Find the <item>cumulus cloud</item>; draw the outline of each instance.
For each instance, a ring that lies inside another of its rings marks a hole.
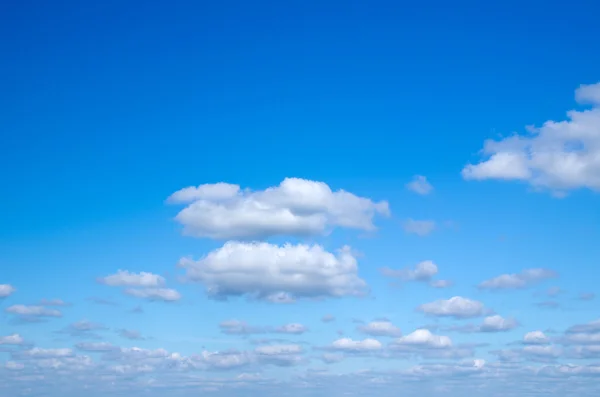
[[[433,191],[433,187],[428,181],[426,177],[421,175],[415,175],[412,180],[405,186],[410,190],[420,195],[427,195]]]
[[[443,317],[466,318],[477,317],[484,314],[484,306],[481,302],[465,298],[458,296],[456,296],[446,300],[439,300],[421,305],[416,309],[428,315]]]
[[[403,345],[423,347],[432,348],[447,348],[452,346],[452,342],[450,338],[446,336],[436,335],[430,331],[426,329],[418,329],[405,336],[399,338],[394,341],[394,345]]]
[[[118,270],[116,274],[111,275],[97,279],[101,283],[109,286],[124,287],[159,287],[165,285],[165,279],[161,276],[147,272],[131,273],[125,270]]]
[[[377,340],[369,338],[362,340],[353,340],[349,338],[342,338],[335,341],[331,344],[331,349],[341,351],[353,353],[366,352],[376,351],[382,349],[382,344]]]
[[[518,323],[515,319],[511,318],[505,318],[499,315],[493,315],[485,318],[479,328],[480,332],[502,332],[511,330],[517,327]]]
[[[367,324],[358,327],[359,331],[365,334],[372,336],[387,336],[396,337],[401,335],[401,331],[399,327],[396,326],[389,321],[374,321]]]
[[[0,345],[20,345],[24,343],[24,340],[22,336],[18,334],[12,334],[10,335],[4,336],[0,336]]]
[[[168,288],[145,288],[139,289],[132,288],[124,290],[124,293],[131,296],[148,300],[153,301],[175,302],[181,299],[181,294],[177,290]]]
[[[375,229],[373,218],[377,215],[388,216],[390,212],[387,201],[374,202],[370,199],[357,196],[343,190],[332,191],[326,183],[296,178],[286,178],[277,186],[257,191],[243,190],[237,185],[222,183],[201,185],[197,187],[189,187],[176,192],[168,198],[167,202],[188,205],[176,215],[176,220],[184,226],[184,233],[195,236],[217,239],[251,239],[285,235],[314,235],[323,234],[336,227],[350,228],[370,231]]]
[[[231,296],[243,296],[276,302],[272,297],[282,293],[292,299],[300,298],[339,297],[351,295],[362,295],[366,289],[366,283],[357,275],[358,267],[356,259],[348,247],[343,248],[336,254],[325,251],[320,245],[287,244],[280,246],[267,243],[254,243],[228,242],[222,247],[213,251],[197,262],[184,257],[178,265],[186,270],[186,280],[203,283],[209,296],[224,298]]]
[[[488,280],[486,280],[479,284],[480,289],[496,290],[507,289],[517,289],[524,288],[533,284],[544,280],[558,277],[557,273],[549,269],[537,268],[527,269],[517,274],[504,274]]]
[[[436,223],[431,220],[421,220],[407,219],[403,224],[403,228],[406,233],[411,234],[415,234],[422,237],[426,236],[433,232],[436,228]]]
[[[266,345],[257,347],[254,352],[259,363],[268,364],[285,367],[295,365],[301,363],[303,360],[302,353],[303,351],[300,345],[293,344],[280,344],[276,345]]]
[[[438,272],[438,267],[435,263],[430,260],[426,260],[419,263],[414,268],[408,268],[397,270],[391,269],[386,267],[382,269],[382,273],[386,276],[391,277],[396,277],[406,281],[430,281]]]
[[[479,163],[466,165],[462,171],[463,178],[470,180],[498,179],[505,180],[516,180],[526,182],[536,189],[546,189],[559,194],[572,190],[584,188],[600,192],[600,101],[597,96],[600,91],[600,83],[589,85],[582,85],[575,92],[575,98],[579,103],[592,105],[591,109],[567,112],[567,121],[547,121],[539,128],[530,128],[526,134],[515,134],[497,141],[486,140],[482,152],[483,158]]]
[[[16,290],[12,285],[8,284],[0,284],[0,299],[3,298],[5,298],[13,294]]]
[[[543,332],[538,330],[539,331],[532,331],[525,334],[523,338],[523,343],[528,344],[546,344],[550,342],[550,340]]]

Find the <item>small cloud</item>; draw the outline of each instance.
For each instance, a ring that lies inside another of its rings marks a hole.
[[[177,301],[181,299],[181,294],[177,291],[173,289],[165,288],[145,288],[139,289],[131,288],[124,291],[125,294],[139,298],[146,299],[152,301],[156,301],[173,302]]]
[[[131,313],[137,314],[141,314],[144,313],[143,307],[139,305],[128,311]]]
[[[24,340],[22,336],[18,334],[12,334],[10,335],[4,336],[0,336],[0,345],[20,345],[24,343]]]
[[[143,340],[145,339],[141,334],[139,331],[133,330],[121,329],[117,331],[117,332],[120,337],[131,340]]]
[[[335,320],[335,317],[333,315],[329,314],[325,315],[321,318],[321,321],[326,323],[331,322]]]
[[[99,283],[109,286],[122,287],[160,287],[164,285],[165,281],[164,277],[147,272],[133,273],[123,270],[118,270],[116,274],[111,275],[97,279]]]
[[[119,305],[115,302],[111,300],[103,298],[95,297],[91,297],[86,300],[99,305],[112,306],[117,306]]]
[[[429,220],[417,220],[409,219],[404,222],[403,227],[404,231],[409,234],[414,234],[423,237],[428,235],[436,229],[436,225],[435,221]]]
[[[419,263],[414,268],[408,268],[397,270],[391,269],[386,267],[381,270],[382,274],[389,277],[399,278],[406,281],[430,281],[432,277],[438,273],[438,269],[437,265],[430,260],[426,260]]]
[[[406,185],[407,189],[408,189],[420,195],[426,195],[430,194],[433,190],[433,186],[428,182],[426,177],[421,175],[414,175],[413,180]]]
[[[521,273],[515,274],[504,274],[488,280],[484,281],[477,286],[481,289],[493,290],[512,289],[519,289],[524,288],[538,282],[548,279],[558,277],[558,274],[552,270],[540,268],[525,269]]]
[[[558,302],[554,301],[544,301],[542,302],[536,303],[536,307],[537,306],[541,308],[554,309],[556,309],[560,307],[560,305]]]
[[[579,299],[585,301],[590,301],[595,299],[595,294],[593,293],[580,293],[579,295]]]
[[[441,317],[468,318],[481,316],[485,312],[483,303],[458,296],[456,296],[446,300],[439,300],[421,305],[416,309],[428,315]]]
[[[307,327],[301,324],[297,323],[291,323],[276,328],[275,331],[276,333],[295,334],[302,334],[308,331]]]
[[[83,320],[81,321],[75,322],[69,325],[57,333],[67,334],[73,337],[78,337],[99,339],[101,337],[94,333],[95,331],[108,330],[104,325],[97,323],[91,322],[87,320]]]
[[[43,299],[40,301],[40,305],[45,306],[55,306],[59,307],[66,306],[70,306],[70,304],[60,299],[49,299],[51,300],[46,299]]]
[[[3,298],[5,298],[11,295],[15,292],[16,292],[16,288],[9,284],[0,284],[0,299]]]
[[[36,322],[41,321],[42,318],[55,318],[62,317],[62,313],[58,310],[54,309],[50,309],[43,306],[34,306],[18,304],[19,305],[13,305],[5,309],[5,312],[15,315],[19,321],[24,322]]]
[[[401,332],[400,328],[394,325],[389,321],[374,321],[365,325],[359,326],[358,330],[363,333],[372,336],[387,336],[396,337],[401,336],[402,332]]]
[[[439,289],[451,287],[454,283],[450,280],[434,280],[430,282],[430,286],[434,288],[439,288]]]
[[[546,344],[550,342],[550,339],[541,331],[533,331],[525,334],[523,338],[523,343],[528,344]]]
[[[515,319],[511,318],[504,318],[499,315],[493,315],[485,318],[483,322],[479,327],[479,332],[503,332],[511,330],[517,327],[518,323]]]

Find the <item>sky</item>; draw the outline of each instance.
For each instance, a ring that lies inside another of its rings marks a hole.
[[[551,2],[534,0],[483,2],[321,1],[152,1],[23,1],[0,4],[0,379],[1,396],[95,397],[214,396],[465,396],[596,396],[600,394],[600,267],[600,198],[600,4],[594,1]]]

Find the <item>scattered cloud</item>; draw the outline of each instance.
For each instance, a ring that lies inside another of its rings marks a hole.
[[[478,317],[484,314],[485,312],[483,303],[473,300],[458,296],[456,296],[446,300],[439,300],[421,305],[416,309],[428,315],[443,317],[452,317],[460,319],[474,317]]]
[[[361,340],[354,340],[350,338],[342,338],[333,342],[330,347],[332,350],[336,350],[351,353],[356,353],[376,351],[382,349],[383,345],[378,340],[369,338]]]
[[[291,323],[281,326],[277,327],[274,331],[278,333],[291,334],[298,334],[296,335],[302,334],[308,331],[307,327],[301,324],[297,323]]]
[[[384,276],[399,278],[405,281],[430,281],[438,272],[438,267],[435,263],[430,260],[426,260],[419,263],[413,268],[408,268],[397,270],[391,269],[386,267],[381,270]]]
[[[166,201],[175,204],[187,204],[185,208],[178,213],[175,219],[184,226],[184,234],[215,239],[251,239],[287,235],[303,236],[324,234],[333,228],[338,227],[371,231],[375,229],[373,218],[377,215],[388,216],[390,212],[387,201],[374,202],[370,199],[357,196],[343,190],[332,191],[326,183],[296,178],[286,178],[277,186],[257,191],[243,190],[237,185],[222,183],[201,185],[197,187],[187,187],[172,194]]]
[[[487,316],[489,317],[484,318],[483,323],[479,327],[480,332],[502,332],[511,330],[517,327],[518,323],[515,319],[511,318],[505,318],[499,315]]]
[[[462,171],[463,178],[470,180],[501,179],[526,182],[535,189],[549,190],[556,195],[563,196],[566,192],[577,189],[588,189],[600,192],[600,117],[600,83],[588,85],[581,85],[575,92],[575,99],[582,104],[592,104],[591,109],[578,111],[574,110],[567,112],[568,119],[564,121],[547,121],[539,128],[529,127],[527,134],[515,134],[497,141],[486,140],[482,151],[483,158],[479,163],[466,165]]]
[[[124,290],[125,294],[135,297],[145,299],[152,301],[156,301],[173,302],[180,300],[182,296],[177,290],[168,288],[145,288],[139,289],[132,288]]]
[[[104,325],[86,320],[76,322],[69,324],[67,327],[57,332],[67,334],[73,337],[85,338],[89,338],[100,339],[100,336],[94,332],[99,331],[108,330]]]
[[[121,329],[117,331],[117,332],[120,337],[131,340],[143,340],[145,339],[139,331],[134,330],[122,329]]]
[[[552,270],[540,268],[525,269],[521,273],[515,274],[504,274],[485,281],[479,284],[480,289],[496,290],[509,289],[517,289],[524,288],[536,283],[544,280],[558,277],[557,273]]]
[[[116,274],[103,277],[98,279],[98,282],[109,286],[120,287],[160,287],[164,285],[165,281],[164,277],[154,274],[146,272],[133,273],[123,270],[118,270]]]
[[[365,294],[367,284],[357,275],[358,267],[357,262],[349,247],[344,247],[335,254],[326,251],[320,245],[287,244],[280,246],[267,243],[254,243],[228,242],[221,248],[214,250],[198,261],[185,258],[180,261],[179,266],[187,271],[185,277],[188,281],[201,283],[205,285],[208,295],[219,298],[234,296],[246,296],[251,298],[276,302],[271,297],[283,294],[291,299],[308,298],[338,297]]]
[[[110,306],[117,306],[119,305],[115,302],[111,300],[97,297],[91,297],[86,300],[99,305]]]
[[[389,321],[374,321],[367,324],[358,327],[358,330],[363,333],[372,336],[385,336],[396,337],[401,335],[402,333],[399,327],[396,326]]]
[[[594,300],[596,295],[593,293],[589,293],[590,292],[586,293],[580,293],[579,295],[579,299],[585,301],[589,301]]]
[[[33,322],[38,321],[42,318],[56,317],[62,317],[62,314],[59,310],[46,308],[45,306],[36,306],[17,304],[18,305],[13,305],[6,308],[4,312],[17,316],[19,320],[26,321],[31,321]]]
[[[454,283],[450,280],[432,280],[430,283],[431,286],[435,288],[439,288],[439,289],[451,287]]]
[[[556,309],[560,307],[560,305],[558,302],[554,301],[542,301],[535,304],[540,308],[552,309]]]
[[[433,190],[433,186],[429,183],[426,177],[421,175],[415,175],[412,180],[405,186],[410,190],[420,195],[426,195],[430,194]]]
[[[11,295],[15,292],[16,292],[16,288],[9,284],[0,284],[0,299],[5,298]]]
[[[330,322],[335,321],[335,317],[333,315],[329,314],[325,315],[321,318],[321,321],[326,323]]]
[[[0,345],[20,345],[24,343],[24,340],[22,336],[18,334],[12,334],[10,335],[4,336],[0,336]]]
[[[57,307],[70,306],[70,304],[60,299],[49,299],[51,300],[46,299],[42,299],[40,302],[40,305],[45,306],[55,306]]]
[[[406,233],[411,234],[415,234],[422,237],[426,236],[432,233],[436,228],[436,223],[431,220],[421,220],[407,219],[403,224],[403,228]]]
[[[399,338],[394,341],[394,345],[403,345],[423,347],[432,348],[446,348],[452,346],[452,342],[450,338],[446,336],[435,335],[430,331],[426,329],[418,329],[405,336]]]
[[[543,332],[538,330],[539,331],[534,331],[526,333],[523,338],[523,343],[528,344],[547,344],[551,341],[550,340]]]

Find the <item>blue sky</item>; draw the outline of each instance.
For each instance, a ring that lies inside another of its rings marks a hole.
[[[597,308],[600,225],[600,90],[599,5],[592,1],[548,2],[534,0],[493,4],[471,1],[423,3],[374,1],[192,2],[19,2],[1,5],[0,18],[0,169],[0,395],[105,396],[279,395],[285,389],[290,396],[371,395],[487,395],[594,396],[600,394],[600,315]]]

